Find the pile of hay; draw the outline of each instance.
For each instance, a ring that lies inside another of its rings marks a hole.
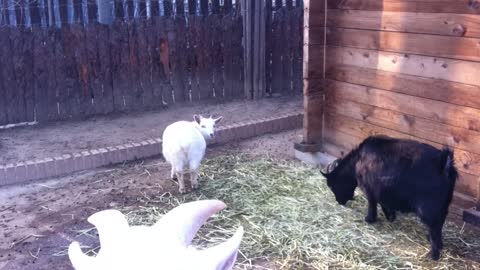
[[[318,171],[298,163],[267,159],[251,160],[246,156],[238,155],[228,155],[205,161],[201,176],[200,191],[177,197],[167,194],[157,198],[145,198],[143,206],[124,210],[132,224],[152,224],[164,213],[182,202],[203,199],[220,199],[227,204],[228,208],[208,221],[198,234],[196,244],[206,247],[223,241],[232,235],[241,223],[246,228],[236,269],[250,269],[253,265],[273,266],[278,269],[480,269],[480,263],[472,260],[480,260],[480,234],[466,231],[452,223],[448,223],[444,229],[445,248],[441,260],[437,263],[431,261],[426,257],[429,247],[424,226],[413,216],[400,215],[395,223],[388,223],[380,213],[378,224],[368,226],[364,221],[366,202],[362,195],[357,194],[357,199],[346,207],[338,205]]]

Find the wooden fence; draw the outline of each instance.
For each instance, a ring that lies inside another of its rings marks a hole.
[[[243,26],[240,1],[225,0],[161,1],[114,1],[111,23],[99,23],[102,11],[93,0],[64,0],[13,1],[24,5],[11,5],[11,0],[0,0],[0,125],[36,121],[40,122],[81,118],[115,112],[137,111],[158,108],[175,103],[214,99],[250,98],[244,87],[244,65]],[[271,2],[266,0],[268,11],[266,60],[268,83],[265,93],[301,93],[301,21],[303,12],[299,1],[294,5],[292,0]]]

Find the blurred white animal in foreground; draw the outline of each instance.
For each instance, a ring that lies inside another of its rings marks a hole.
[[[243,234],[243,227],[240,227],[230,239],[216,246],[202,250],[198,250],[189,245],[199,229],[209,217],[227,207],[223,202],[216,200],[202,200],[183,204],[170,211],[152,226],[129,226],[123,214],[116,210],[107,210],[96,213],[89,217],[88,221],[97,227],[101,248],[96,257],[92,257],[83,253],[78,242],[71,243],[68,254],[72,264],[76,270],[192,270],[228,270],[232,269],[237,257],[238,250]]]
[[[180,194],[186,192],[184,181],[185,166],[188,166],[190,171],[190,179],[193,190],[198,188],[198,173],[201,162],[204,156],[207,144],[205,140],[214,138],[215,129],[215,125],[221,121],[222,117],[214,119],[211,117],[205,118],[200,115],[194,115],[194,121],[179,121],[167,126],[163,134],[162,141],[162,150],[164,158],[171,164],[171,179],[178,178]]]

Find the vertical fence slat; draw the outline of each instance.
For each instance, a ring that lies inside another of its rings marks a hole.
[[[212,24],[214,19],[213,16],[208,15],[208,6],[203,5],[206,1],[201,2],[203,17],[202,15],[201,34],[201,45],[199,58],[200,74],[199,78],[200,92],[200,100],[209,99],[213,97],[213,60],[215,57],[213,54],[213,45],[212,41],[213,33]]]
[[[56,65],[57,61],[55,53],[56,39],[55,35],[56,33],[55,28],[49,28],[47,31],[47,56],[45,60],[42,64],[46,64],[49,66],[48,70],[47,87],[45,93],[47,97],[47,120],[52,121],[58,119],[57,94],[56,96]]]
[[[74,4],[73,8],[74,10],[74,22],[77,23],[82,23],[83,21],[83,14],[82,1],[84,0],[73,0]]]
[[[80,110],[81,110],[79,102],[81,93],[80,80],[80,70],[78,70],[76,60],[78,56],[77,47],[81,41],[76,39],[77,37],[72,29],[72,26],[62,27],[62,39],[64,58],[63,63],[64,61],[63,69],[64,67],[64,85],[68,102],[65,103],[66,108],[63,108],[67,115],[69,115],[72,117],[76,117],[80,115]]]
[[[18,101],[17,96],[15,74],[13,63],[13,58],[11,46],[10,41],[10,28],[4,27],[0,27],[0,36],[2,37],[0,40],[0,61],[2,64],[2,80],[5,91],[6,104],[9,123],[15,123],[19,122]]]
[[[184,0],[176,0],[175,3],[175,14],[177,15],[181,15],[185,14],[185,5]]]
[[[85,33],[85,45],[87,62],[88,76],[88,87],[89,87],[93,113],[99,115],[103,114],[104,99],[103,98],[101,80],[103,79],[99,76],[100,70],[100,66],[98,53],[97,40],[98,39],[97,32],[96,23],[87,25],[84,29]]]
[[[79,79],[80,91],[79,100],[80,116],[87,117],[93,115],[95,111],[95,108],[92,102],[93,93],[90,85],[91,75],[92,72],[89,63],[89,58],[87,50],[87,44],[91,43],[87,40],[86,33],[84,29],[81,25],[72,25],[71,28],[77,42],[75,46],[76,64],[77,70],[79,73]]]
[[[5,72],[4,69],[8,68],[3,63],[0,67],[0,125],[4,125],[9,123],[8,115],[10,108],[8,104],[9,102],[8,98],[9,96],[7,92],[8,85],[4,76]],[[0,63],[4,61],[8,55],[4,54],[8,51],[4,48],[7,38],[2,38],[0,41]],[[0,36],[5,37],[8,29],[0,26]]]
[[[293,91],[298,94],[303,93],[303,36],[303,8],[298,6],[292,11],[294,14],[294,18],[292,22],[293,35],[292,35],[294,43],[293,44]]]
[[[163,0],[164,8],[164,14],[165,16],[169,16],[173,15],[173,5],[172,0]]]
[[[223,22],[222,24],[224,28],[223,31],[224,53],[224,67],[223,71],[224,89],[224,97],[230,100],[233,96],[233,83],[234,77],[232,73],[233,71],[233,49],[234,51],[233,42],[233,31],[232,33],[233,27],[233,18],[232,14],[228,14],[223,17]]]
[[[168,95],[169,89],[166,81],[167,77],[166,73],[167,69],[164,70],[163,61],[168,62],[168,43],[166,42],[164,18],[160,17],[153,17],[150,23],[147,23],[146,32],[150,65],[150,70],[148,74],[148,78],[152,88],[152,106],[155,108],[159,108],[163,106],[163,101],[165,98],[165,103],[170,104],[171,102],[171,94]],[[165,55],[167,56],[165,60]]]
[[[208,6],[209,0],[200,0],[200,11],[201,15],[206,16],[208,15],[208,10],[209,10]]]
[[[128,63],[130,72],[131,84],[131,88],[127,90],[128,95],[132,103],[129,109],[132,110],[138,110],[141,108],[143,100],[142,99],[143,90],[140,79],[139,70],[140,64],[138,58],[138,33],[136,27],[136,20],[132,20],[129,24],[128,31]]]
[[[109,26],[105,25],[98,24],[96,25],[97,33],[97,44],[98,50],[99,68],[99,72],[98,76],[101,80],[101,84],[103,104],[103,114],[107,114],[114,111],[114,99],[112,75],[112,63],[110,55],[110,31]]]
[[[55,93],[56,101],[58,108],[58,114],[57,119],[61,119],[63,120],[72,118],[72,116],[69,92],[67,75],[66,56],[65,50],[68,50],[65,47],[63,42],[66,37],[65,32],[60,29],[54,29],[55,43]],[[50,120],[56,120],[55,118]]]
[[[213,59],[212,58],[213,69],[214,85],[215,97],[219,98],[223,98],[224,96],[223,62],[224,55],[222,45],[223,28],[222,21],[222,15],[218,13],[211,14],[213,21],[211,25],[209,26],[213,28],[212,43],[213,41],[213,49],[212,53]]]
[[[189,63],[190,71],[191,93],[192,101],[200,100],[199,77],[199,64],[198,64],[200,39],[199,34],[199,29],[200,27],[199,22],[201,19],[196,14],[196,8],[191,16],[189,15],[188,23],[189,29],[188,33],[189,43]]]
[[[30,122],[34,120],[34,110],[35,102],[33,88],[33,83],[36,79],[33,75],[33,49],[34,35],[31,28],[27,28],[22,30],[23,40],[23,45],[21,53],[24,59],[24,77],[23,77],[25,85],[24,91],[25,113],[26,121]]]
[[[272,59],[272,36],[273,38],[272,31],[272,12],[273,8],[272,4],[272,0],[266,0],[266,31],[265,44],[266,48],[265,59],[265,68],[266,88],[266,92],[271,95],[272,89],[272,67],[271,63]]]
[[[243,20],[240,8],[235,10],[232,35],[233,41],[232,40],[233,52],[233,67],[232,72],[234,76],[233,82],[234,84],[233,86],[234,98],[245,98],[244,85],[244,61],[242,40],[243,38]]]
[[[34,95],[35,99],[35,115],[37,121],[42,121],[46,120],[47,112],[46,113],[47,107],[47,93],[46,93],[48,85],[48,68],[51,62],[47,58],[47,31],[37,26],[33,26],[33,72],[35,79],[33,82]]]
[[[220,14],[221,12],[220,0],[212,0],[212,13],[215,14]]]
[[[272,61],[272,93],[278,93],[282,91],[283,77],[283,66],[282,59],[283,49],[285,45],[283,42],[284,40],[283,36],[285,35],[284,31],[282,25],[283,27],[284,14],[282,9],[280,9],[275,11],[272,23],[273,31]]]
[[[8,0],[8,14],[9,22],[10,26],[17,26],[17,17],[15,5],[15,0]]]
[[[26,80],[26,71],[31,68],[25,64],[29,61],[25,57],[23,49],[24,43],[24,35],[21,28],[13,27],[10,30],[10,41],[11,47],[12,61],[14,72],[14,77],[16,82],[13,89],[14,93],[14,99],[12,100],[13,104],[17,107],[16,110],[17,115],[15,120],[18,122],[23,122],[27,121],[25,101]]]
[[[112,87],[114,100],[114,105],[115,111],[120,111],[120,112],[125,110],[124,105],[123,89],[125,79],[122,75],[122,59],[123,57],[122,52],[122,48],[125,44],[124,37],[122,37],[122,27],[124,27],[124,23],[120,20],[116,20],[111,27],[109,38],[110,42],[109,47],[111,63],[112,83]]]
[[[293,13],[291,9],[291,1],[287,1],[287,5],[287,6],[283,8],[284,16],[283,25],[283,29],[284,33],[282,36],[284,40],[283,44],[284,44],[282,52],[283,77],[282,92],[290,94],[292,92],[291,88],[292,84],[292,53],[291,55],[293,44],[293,35],[292,31]],[[290,3],[290,8],[288,5]]]
[[[150,78],[151,66],[152,63],[150,55],[150,50],[146,35],[147,23],[146,19],[141,19],[136,22],[137,38],[138,66],[140,87],[142,90],[142,98],[143,108],[149,109],[153,107],[154,104],[152,86]]]
[[[159,0],[151,0],[150,8],[151,12],[151,17],[155,17],[160,16],[160,9]]]

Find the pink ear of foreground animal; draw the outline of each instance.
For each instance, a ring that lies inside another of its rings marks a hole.
[[[191,242],[200,228],[212,215],[217,213],[227,206],[222,202],[217,200],[203,200],[183,204],[170,211],[152,226],[130,226],[123,214],[116,210],[107,210],[95,213],[87,219],[97,228],[101,248],[96,257],[89,256],[83,253],[78,242],[73,242],[69,247],[68,254],[73,267],[77,270],[191,270],[230,270],[234,266],[243,234],[243,227],[240,227],[232,237],[219,245],[202,250],[197,250],[191,246]]]

